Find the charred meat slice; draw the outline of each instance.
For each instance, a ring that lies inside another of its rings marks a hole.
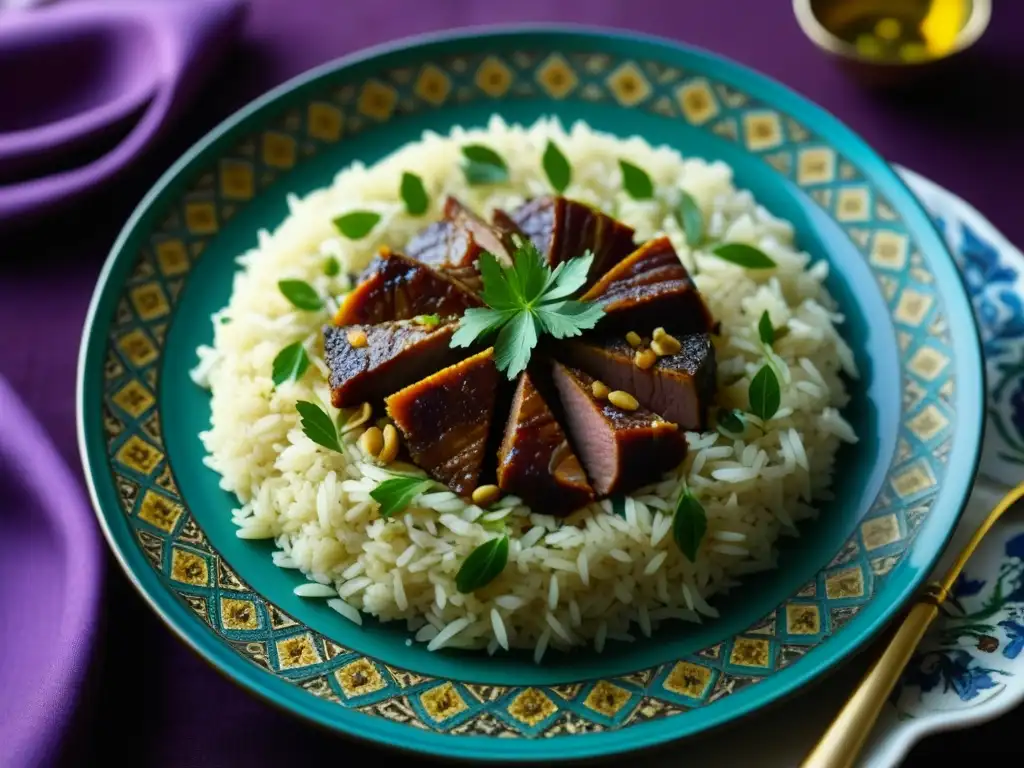
[[[519,378],[503,439],[498,454],[498,485],[502,490],[520,497],[533,509],[546,514],[565,515],[588,503],[594,498],[593,491],[579,462],[568,441],[564,431],[533,382],[528,372],[524,372]]]
[[[493,347],[441,370],[393,394],[386,399],[387,412],[403,434],[405,446],[414,462],[456,493],[468,497],[478,485],[493,413],[499,374],[493,360]]]
[[[627,411],[594,396],[590,388],[594,379],[584,372],[555,362],[553,372],[554,380],[564,407],[569,432],[598,495],[626,493],[658,480],[663,473],[677,466],[686,455],[687,445],[683,434],[676,425],[643,408]]]
[[[510,213],[495,212],[495,225],[503,232],[513,226],[525,236],[531,239],[550,266],[581,256],[588,250],[593,252],[594,258],[587,284],[592,283],[635,249],[633,229],[586,205],[560,196],[545,196],[530,200]]]
[[[644,244],[608,272],[582,296],[582,300],[599,302],[607,313],[599,326],[604,331],[635,331],[640,334],[649,333],[658,326],[681,333],[703,333],[709,331],[713,324],[710,312],[667,237],[658,237]]]
[[[642,406],[677,424],[684,430],[703,430],[706,424],[707,408],[713,399],[716,387],[716,362],[714,349],[708,334],[693,334],[680,337],[681,349],[678,353],[658,358],[654,366],[645,370],[634,363],[635,352],[623,337],[610,337],[597,341],[567,339],[561,348],[562,357],[572,365],[582,369],[615,390],[623,390],[633,395]]]
[[[450,348],[449,342],[457,326],[454,322],[433,326],[423,325],[413,321],[389,321],[374,325],[328,326],[324,328],[325,360],[329,368],[332,403],[336,408],[348,407],[364,402],[376,402],[403,387],[460,358],[460,352]]]
[[[436,314],[442,317],[461,315],[467,308],[482,306],[482,301],[462,283],[428,265],[399,254],[384,250],[365,272],[362,280],[348,296],[334,318],[334,325],[368,324],[396,320],[408,320],[420,315]]]

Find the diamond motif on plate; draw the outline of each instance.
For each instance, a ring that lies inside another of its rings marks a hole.
[[[307,134],[312,138],[331,143],[338,141],[341,136],[344,122],[343,112],[333,105],[325,102],[311,102],[307,110]]]
[[[127,384],[112,396],[112,401],[120,408],[134,418],[137,418],[155,403],[155,399],[146,387],[135,379],[130,379]]]
[[[894,513],[866,520],[861,526],[861,536],[866,550],[870,552],[898,541],[902,538],[899,521]]]
[[[870,195],[866,187],[848,187],[838,190],[836,205],[836,218],[841,222],[858,222],[870,220]]]
[[[478,68],[474,80],[478,88],[489,96],[496,98],[503,96],[508,90],[512,83],[513,76],[508,66],[498,58],[492,56],[485,59]]]
[[[427,713],[435,722],[442,723],[460,714],[469,708],[465,701],[455,688],[449,681],[440,685],[420,695],[420,701]]]
[[[949,421],[935,405],[928,405],[923,409],[907,423],[908,428],[923,442],[927,442],[944,430],[949,425]]]
[[[935,478],[927,461],[921,460],[902,470],[892,478],[892,486],[899,497],[904,498],[916,495],[932,488],[935,484]]]
[[[797,170],[797,182],[801,185],[821,184],[833,181],[836,173],[836,153],[829,147],[815,147],[802,150],[798,153]]]
[[[772,111],[763,111],[761,112],[748,112],[744,114],[742,119],[744,136],[747,147],[752,151],[761,151],[779,146],[783,141],[782,127],[778,114]]]
[[[568,62],[560,55],[556,53],[548,57],[537,71],[536,78],[539,85],[553,98],[563,99],[578,85],[578,78]]]
[[[222,198],[230,200],[248,200],[253,197],[255,186],[254,175],[252,166],[247,160],[225,159],[220,162],[220,189]]]
[[[507,707],[507,712],[514,718],[530,727],[534,727],[558,711],[557,706],[541,691],[535,688],[527,688],[516,696]]]
[[[688,122],[695,125],[701,125],[717,116],[720,110],[715,97],[707,81],[702,78],[696,78],[685,83],[676,90],[676,98],[680,109]]]
[[[701,699],[707,691],[711,683],[713,673],[710,668],[689,662],[677,662],[663,683],[664,688],[673,693],[695,699]]]
[[[605,82],[614,97],[619,103],[625,106],[634,106],[648,97],[652,90],[650,85],[640,69],[632,62],[626,62],[609,75]]]
[[[276,641],[276,648],[279,666],[283,670],[297,669],[314,665],[321,663],[321,657],[315,645],[311,634],[305,633]]]
[[[628,691],[607,681],[601,680],[596,683],[583,702],[584,706],[608,718],[614,718],[630,699],[632,694]]]
[[[253,630],[259,628],[259,617],[255,605],[252,601],[241,599],[226,598],[222,597],[220,601],[220,612],[221,622],[225,629],[232,630]]]
[[[821,632],[821,619],[818,606],[812,603],[788,603],[786,607],[786,632],[791,635],[815,635]]]
[[[195,553],[179,548],[174,546],[171,553],[171,578],[176,581],[193,586],[206,586],[209,581],[209,568],[205,558]]]
[[[770,643],[767,639],[739,637],[734,640],[729,657],[729,664],[736,666],[741,666],[765,668],[770,667]]]
[[[865,585],[863,572],[860,566],[853,566],[836,572],[828,576],[825,581],[825,587],[826,597],[831,600],[863,597],[865,590]]]
[[[163,459],[163,453],[136,435],[131,435],[114,456],[117,461],[141,474],[148,475]]]
[[[357,104],[357,108],[360,113],[366,116],[382,122],[390,118],[398,98],[395,89],[389,85],[378,80],[372,79],[365,83],[360,92]]]
[[[137,516],[151,525],[167,533],[172,532],[185,509],[181,505],[151,490],[147,490],[140,505]]]
[[[415,85],[415,93],[423,100],[435,106],[442,104],[448,96],[451,90],[451,82],[447,74],[432,64],[427,64],[421,70]]]
[[[189,259],[183,242],[179,239],[159,240],[154,247],[158,265],[162,273],[166,276],[171,277],[183,274],[189,270]]]
[[[901,270],[906,266],[909,245],[907,237],[903,234],[887,230],[878,230],[875,234],[870,255],[871,262],[877,266],[894,270]]]
[[[924,320],[932,307],[934,300],[931,295],[918,292],[910,288],[905,288],[894,311],[895,318],[900,322],[913,327],[919,326]]]
[[[261,154],[264,164],[270,168],[289,169],[294,165],[296,158],[296,140],[288,134],[273,131],[263,133],[261,145]]]
[[[377,666],[367,658],[361,658],[347,664],[336,671],[335,676],[346,698],[353,698],[373,693],[385,688],[387,684]]]
[[[214,234],[219,230],[215,205],[211,202],[201,201],[196,201],[185,204],[185,224],[190,233],[199,236]]]
[[[144,321],[149,321],[166,314],[170,308],[161,285],[157,281],[134,287],[129,294],[137,315]]]

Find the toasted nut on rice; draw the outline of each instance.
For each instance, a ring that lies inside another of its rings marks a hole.
[[[360,329],[353,329],[347,332],[346,337],[350,345],[354,348],[365,348],[368,344],[368,339],[366,333]]]
[[[664,334],[659,338],[655,338],[651,345],[651,349],[660,357],[668,356],[678,353],[681,349],[681,343],[674,337],[668,334]]]
[[[476,504],[482,506],[486,506],[494,502],[500,496],[500,490],[497,485],[489,484],[480,486],[473,491],[472,496],[472,501]]]
[[[376,458],[381,452],[383,448],[384,442],[382,431],[377,426],[371,426],[363,432],[358,441],[359,446],[363,453],[372,458]]]
[[[641,369],[646,370],[652,367],[657,362],[657,354],[649,348],[636,351],[634,358],[634,364]]]
[[[611,392],[608,397],[610,403],[623,410],[632,411],[637,409],[639,404],[635,397],[628,393],[620,390],[616,390]]]
[[[611,391],[608,386],[599,380],[594,380],[591,385],[591,390],[594,397],[598,399],[606,399]]]
[[[387,464],[393,461],[397,457],[399,448],[399,436],[396,428],[391,424],[387,424],[383,430],[383,447],[377,458],[379,463],[383,464]]]
[[[625,338],[630,345],[635,348],[641,345],[642,341],[641,337],[635,331],[631,331],[627,333]]]

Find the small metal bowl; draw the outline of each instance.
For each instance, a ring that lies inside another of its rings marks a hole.
[[[803,32],[816,46],[859,80],[872,86],[891,87],[916,83],[923,77],[945,69],[958,59],[960,54],[975,44],[987,28],[991,19],[991,0],[971,0],[969,12],[951,48],[942,55],[917,61],[871,58],[858,51],[856,46],[836,35],[822,19],[828,16],[830,6],[834,10],[841,6],[845,9],[854,6],[883,15],[893,15],[894,7],[913,0],[793,0],[794,13]]]

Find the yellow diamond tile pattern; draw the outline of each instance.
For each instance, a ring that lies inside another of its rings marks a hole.
[[[686,662],[677,662],[672,669],[663,684],[666,689],[673,693],[695,699],[701,699],[709,689],[713,674],[711,669],[702,665]]]
[[[169,312],[170,308],[166,295],[160,283],[155,281],[132,288],[130,292],[130,299],[137,314],[141,320],[148,321],[165,316]]]
[[[786,607],[786,632],[791,635],[818,635],[821,630],[821,615],[818,605],[813,603],[788,603]]]
[[[135,435],[131,435],[116,453],[114,458],[121,464],[141,474],[146,475],[150,474],[164,458],[163,453],[145,440]]]
[[[866,187],[847,187],[839,190],[836,197],[835,214],[838,221],[843,222],[867,222],[870,218],[870,193]]]
[[[186,273],[190,267],[189,258],[183,242],[179,239],[170,239],[157,242],[154,248],[160,271],[167,277],[175,277]]]
[[[607,718],[614,718],[630,699],[631,695],[629,691],[608,681],[601,680],[597,682],[583,701],[585,707]]]
[[[279,667],[283,670],[293,670],[311,666],[321,663],[321,657],[311,634],[307,633],[279,640],[275,643]]]
[[[382,122],[388,120],[391,116],[398,98],[397,93],[393,87],[379,80],[374,79],[365,83],[359,94],[357,105],[358,113]]]
[[[420,701],[424,709],[430,718],[436,722],[441,723],[450,719],[466,711],[468,706],[465,700],[450,682],[446,682],[421,694]]]
[[[927,463],[921,460],[897,472],[892,479],[892,486],[901,499],[921,493],[934,487],[936,482],[933,472]]]
[[[933,296],[907,287],[901,294],[894,313],[896,320],[903,324],[917,327],[924,321],[934,302]]]
[[[377,692],[387,686],[382,674],[376,665],[370,660],[366,658],[360,658],[345,665],[336,671],[335,676],[344,695],[348,698],[353,698]]]
[[[734,640],[729,656],[729,663],[735,666],[766,668],[770,667],[770,641],[760,638],[738,637]]]
[[[826,578],[825,585],[826,596],[831,600],[840,599],[856,598],[864,596],[865,584],[862,568],[858,565],[842,569],[833,573]]]
[[[564,99],[575,89],[578,83],[578,78],[574,71],[565,58],[556,53],[549,56],[537,70],[536,79],[538,83],[548,95],[556,99]]]
[[[927,442],[941,433],[945,432],[950,423],[948,418],[934,405],[929,404],[924,408],[907,423],[909,428],[922,442]]]
[[[906,235],[888,230],[877,230],[874,236],[870,254],[871,263],[879,267],[891,270],[902,270],[907,264],[909,241]]]
[[[225,629],[236,631],[254,630],[259,628],[260,624],[259,617],[255,604],[251,600],[227,598],[222,597],[219,604],[221,621]]]
[[[558,711],[558,708],[550,698],[537,688],[527,688],[513,698],[507,709],[508,712],[512,717],[530,727],[534,727]]]
[[[178,521],[184,513],[184,506],[156,491],[147,490],[140,505],[137,516],[141,519],[167,533],[173,531]]]
[[[696,78],[680,86],[676,91],[676,100],[683,115],[688,122],[695,125],[703,125],[719,115],[720,111],[717,100],[707,80],[700,78]]]
[[[889,514],[865,521],[861,526],[861,535],[865,547],[869,552],[899,541],[902,537],[899,520],[895,514]]]
[[[950,361],[948,356],[930,346],[921,346],[908,363],[908,368],[918,376],[927,381],[933,381],[942,373]]]
[[[632,62],[625,62],[608,76],[607,81],[608,88],[618,103],[630,107],[638,104],[650,96],[652,89],[650,84],[638,66]]]
[[[210,575],[207,561],[203,556],[175,546],[172,550],[170,577],[175,581],[192,586],[204,586],[208,584]]]
[[[250,162],[242,160],[223,160],[220,165],[220,188],[222,197],[228,200],[248,200],[252,198],[255,188],[253,167]]]
[[[156,401],[154,396],[150,392],[142,383],[135,379],[131,379],[111,397],[112,401],[133,418],[137,418],[147,411]]]
[[[198,236],[215,234],[218,230],[218,222],[215,205],[211,202],[202,201],[186,202],[185,209],[185,220],[186,226],[190,233]]]
[[[439,106],[447,99],[452,87],[450,78],[444,71],[433,65],[426,65],[421,70],[415,85],[415,94],[433,106]]]
[[[751,151],[757,152],[774,148],[783,143],[784,139],[782,124],[777,113],[770,111],[745,113],[742,121],[744,139],[747,146]]]
[[[475,76],[475,82],[478,88],[492,98],[500,98],[507,93],[512,83],[513,77],[512,71],[501,59],[494,57],[489,57],[480,64]]]
[[[343,112],[328,102],[312,102],[307,109],[307,134],[312,138],[327,142],[336,142],[341,138],[344,122]]]

